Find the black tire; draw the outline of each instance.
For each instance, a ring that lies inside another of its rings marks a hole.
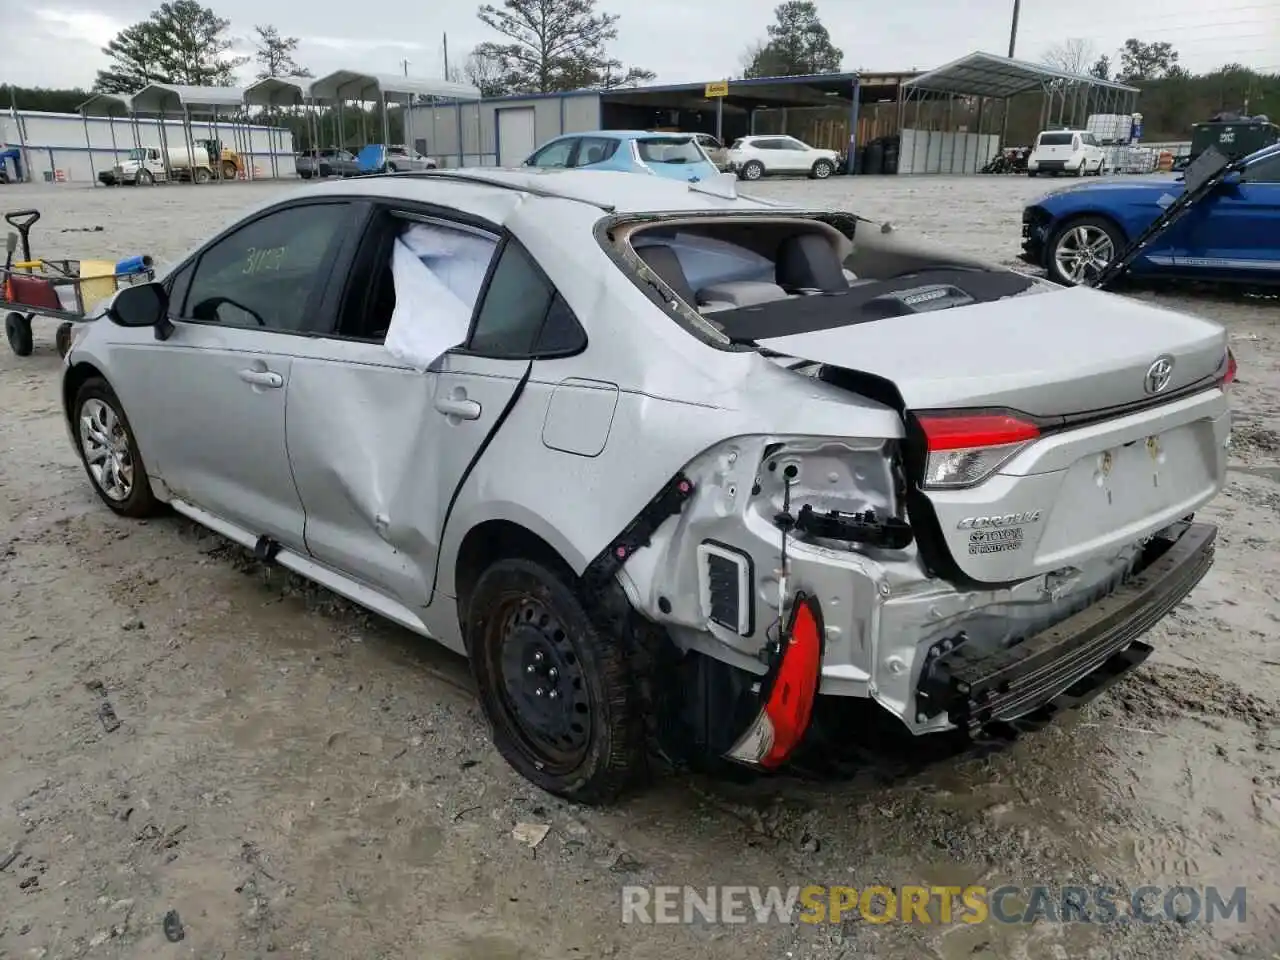
[[[149,186],[154,184],[155,179],[152,173],[147,170],[142,170],[138,173],[137,182],[138,185]]]
[[[195,170],[193,176],[194,183],[203,184],[210,182],[213,176],[212,172],[206,168],[200,167]]]
[[[1100,231],[1106,234],[1111,243],[1113,252],[1111,260],[1127,247],[1127,241],[1119,228],[1112,222],[1104,218],[1091,216],[1082,216],[1069,219],[1060,225],[1050,237],[1045,247],[1044,263],[1049,279],[1066,286],[1075,286],[1079,281],[1065,274],[1059,265],[1057,257],[1058,248],[1068,233],[1080,227],[1084,227],[1094,231]]]
[[[744,164],[740,170],[738,175],[740,179],[747,181],[755,181],[761,179],[765,172],[764,164],[757,160],[752,160]]]
[[[810,173],[812,179],[826,179],[830,177],[834,171],[834,165],[831,161],[824,159],[819,159],[814,163]]]
[[[299,175],[302,179],[307,180],[312,179],[312,173],[308,171],[300,171]]]
[[[319,168],[319,173],[318,175],[322,178],[326,178],[332,175],[332,169],[322,164]]]
[[[7,340],[12,351],[17,357],[26,357],[31,355],[34,348],[32,327],[30,317],[16,312],[11,312],[6,315],[5,324],[5,331]]]
[[[576,802],[595,805],[610,803],[642,777],[647,768],[641,691],[622,638],[602,635],[570,580],[572,574],[553,571],[539,562],[509,558],[494,563],[482,574],[469,599],[464,632],[482,705],[491,726],[495,747],[516,771],[543,790]]]
[[[72,408],[72,431],[78,452],[94,490],[105,504],[118,515],[134,518],[143,518],[157,514],[161,504],[154,498],[147,473],[133,432],[122,405],[107,381],[100,377],[90,377],[79,387]],[[90,468],[84,447],[81,425],[82,412],[89,401],[97,401],[111,409],[121,429],[132,474],[128,497],[115,498],[107,494]]]
[[[1028,170],[1026,175],[1030,178],[1035,178],[1037,175],[1037,171],[1033,170]]]
[[[221,173],[223,180],[233,180],[237,179],[238,172],[234,162],[228,160],[222,162]]]

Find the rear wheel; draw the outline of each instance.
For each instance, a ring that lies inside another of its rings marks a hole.
[[[739,173],[739,177],[744,180],[753,181],[760,179],[763,175],[765,171],[763,164],[756,160],[752,160],[743,165]]]
[[[212,173],[209,169],[202,167],[195,169],[194,178],[194,182],[198,184],[204,184],[210,182],[212,179]]]
[[[237,178],[237,168],[233,161],[224,161],[221,168],[222,175],[223,179],[229,180],[233,180]]]
[[[137,518],[149,516],[157,511],[158,503],[153,496],[147,474],[131,428],[118,398],[106,380],[100,377],[91,377],[80,386],[74,402],[73,431],[80,456],[95,490],[106,505],[117,514]]]
[[[1125,245],[1124,237],[1118,228],[1109,221],[1098,217],[1080,217],[1069,221],[1057,230],[1049,241],[1046,265],[1049,278],[1060,284],[1072,286],[1082,283],[1094,276],[1118,255]]]
[[[834,165],[828,160],[824,159],[820,159],[814,163],[811,172],[811,176],[816,179],[825,179],[831,176],[834,171]]]
[[[546,791],[581,803],[600,804],[611,802],[644,772],[646,759],[640,691],[628,660],[623,638],[600,633],[571,582],[571,575],[523,558],[496,561],[482,574],[467,604],[465,632],[472,667],[497,750],[521,775]]]
[[[8,342],[12,351],[16,356],[23,357],[29,356],[33,351],[33,335],[30,317],[16,312],[10,312],[5,318],[5,331]]]

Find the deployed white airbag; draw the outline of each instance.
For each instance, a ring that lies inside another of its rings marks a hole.
[[[463,231],[427,224],[413,224],[394,243],[391,267],[396,301],[385,340],[385,347],[393,357],[423,371],[450,349],[464,342],[487,268],[496,248],[496,240]]]

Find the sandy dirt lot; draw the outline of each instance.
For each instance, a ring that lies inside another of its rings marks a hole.
[[[1280,645],[1280,551],[1280,308],[1275,301],[1180,295],[1159,300],[1227,323],[1240,366],[1230,486],[1205,514],[1221,526],[1218,562],[1206,580],[1152,635],[1158,655],[1095,705],[986,759],[962,758],[894,776],[876,767],[834,782],[779,779],[742,786],[673,775],[618,809],[582,810],[541,794],[516,776],[491,748],[465,663],[321,591],[255,564],[239,550],[177,518],[139,524],[115,518],[96,499],[69,444],[60,414],[52,322],[39,326],[36,355],[21,360],[0,349],[0,905],[0,957],[395,958],[558,960],[565,958],[934,958],[938,959],[1273,957],[1280,946]],[[623,884],[708,884],[1172,885],[1248,887],[1245,923],[894,925],[890,924],[623,926],[619,899]],[[53,185],[0,188],[0,206],[41,208],[36,252],[51,256],[179,255],[244,206],[293,183],[119,190]],[[1015,258],[1021,205],[1046,185],[1017,178],[845,178],[761,184],[761,193],[842,207],[1004,262]],[[518,822],[550,825],[536,850],[511,837]],[[185,936],[174,944],[163,933],[166,913],[176,911]],[[109,733],[98,713],[106,700],[120,721]]]

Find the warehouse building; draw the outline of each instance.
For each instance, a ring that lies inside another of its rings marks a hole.
[[[540,144],[558,135],[602,129],[652,129],[711,133],[726,143],[749,134],[790,133],[816,146],[845,151],[852,130],[858,130],[859,143],[876,135],[876,124],[897,123],[899,86],[915,74],[839,74],[738,80],[494,98],[468,103],[444,102],[412,108],[416,148],[449,166],[518,165]]]

